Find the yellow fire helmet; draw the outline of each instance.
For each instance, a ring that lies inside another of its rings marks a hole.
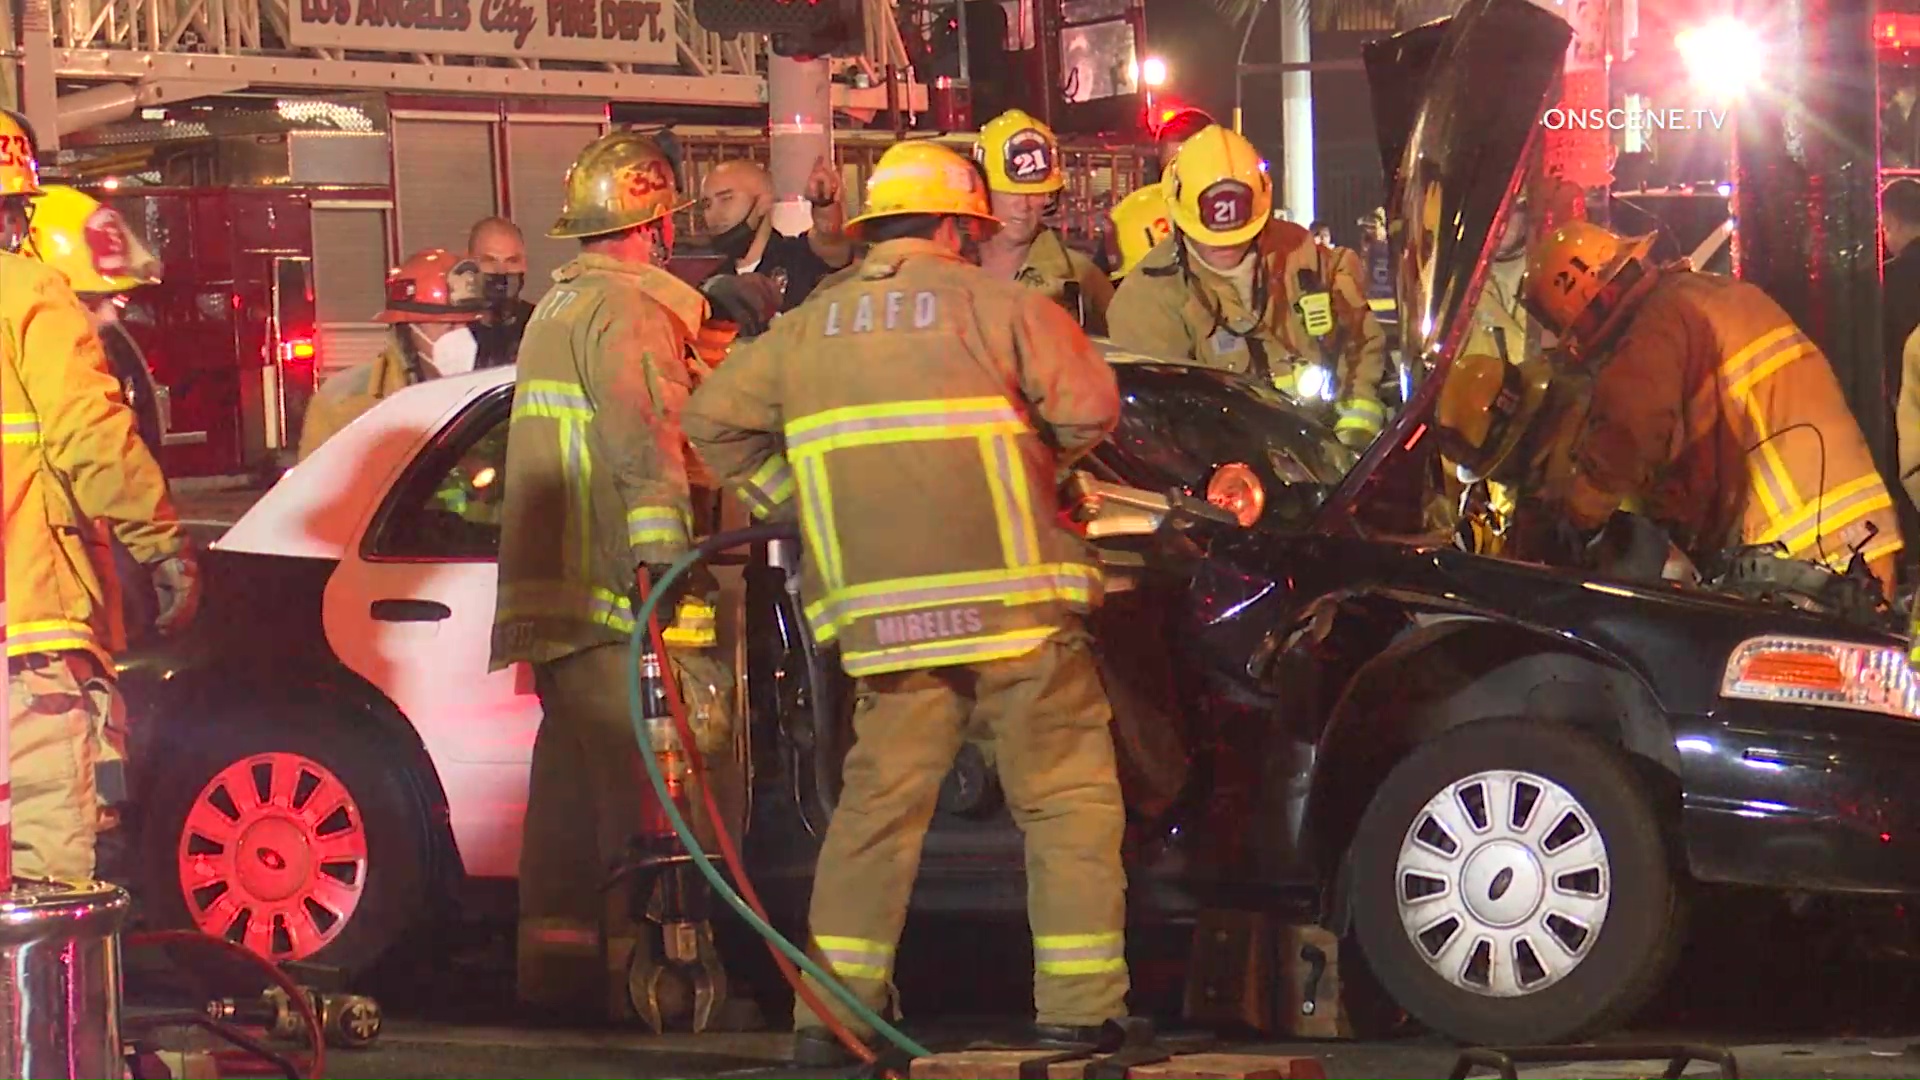
[[[161,265],[116,211],[81,191],[62,185],[48,185],[37,199],[31,225],[28,253],[63,274],[76,294],[115,294],[161,282]]]
[[[1436,408],[1435,431],[1442,454],[1456,466],[1456,473],[1463,482],[1472,483],[1491,477],[1518,445],[1545,398],[1551,379],[1551,366],[1543,358],[1516,365],[1485,353],[1463,354],[1447,371]]]
[[[31,127],[22,115],[8,110],[0,109],[0,198],[19,196],[36,196],[42,193],[38,183],[37,146]]]
[[[1570,220],[1553,229],[1530,248],[1522,291],[1523,306],[1542,324],[1569,345],[1577,358],[1580,349],[1600,343],[1625,313],[1631,302],[1652,280],[1648,258],[1654,236],[1623,237],[1585,220]]]
[[[1120,266],[1111,276],[1116,280],[1122,278],[1156,246],[1171,234],[1172,228],[1165,188],[1157,183],[1134,190],[1109,211],[1119,248]]]
[[[999,221],[993,216],[978,171],[963,156],[944,146],[926,141],[907,141],[895,144],[882,154],[867,182],[863,212],[846,223],[847,235],[857,243],[868,242],[865,225],[877,220],[908,215],[935,215],[974,218],[998,227]]]
[[[620,232],[657,221],[691,205],[691,200],[681,200],[672,161],[651,136],[619,129],[594,140],[578,156],[565,176],[565,202],[559,218],[548,231],[548,237],[581,239]]]
[[[1216,124],[1205,128],[1184,143],[1168,168],[1166,184],[1173,223],[1183,233],[1203,245],[1231,247],[1252,242],[1268,224],[1272,213],[1272,183],[1266,163],[1246,138]]]
[[[1024,111],[1015,109],[1007,111],[985,124],[974,147],[974,156],[986,169],[990,190],[1010,194],[1053,194],[1065,187],[1057,139],[1048,127]]]

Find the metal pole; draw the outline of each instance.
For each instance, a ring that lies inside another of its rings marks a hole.
[[[35,130],[43,162],[59,145],[57,90],[54,74],[55,63],[50,0],[25,0],[21,28],[22,53],[20,99],[22,110]]]
[[[770,146],[769,169],[777,202],[772,215],[776,230],[795,236],[811,227],[811,208],[805,196],[806,179],[817,161],[823,157],[833,162],[831,115],[831,73],[828,59],[772,56],[768,65],[769,121]]]
[[[1877,241],[1878,100],[1873,36],[1874,0],[1743,0],[1739,14],[1762,28],[1768,43],[1768,82],[1735,105],[1735,272],[1766,290],[1826,354],[1885,476],[1895,475],[1892,405],[1897,372],[1883,344]]]
[[[1253,73],[1246,63],[1246,55],[1255,29],[1266,8],[1266,0],[1261,0],[1260,4],[1249,18],[1241,40],[1236,58],[1236,67],[1234,89],[1235,96],[1232,117],[1232,125],[1235,132],[1244,135],[1243,100],[1244,81],[1246,76]]]
[[[1305,227],[1315,219],[1312,75],[1310,71],[1294,69],[1282,75],[1283,128],[1282,183],[1285,205],[1290,219]],[[1299,64],[1311,61],[1311,7],[1307,0],[1283,0],[1279,12],[1281,22],[1280,57],[1282,64]]]

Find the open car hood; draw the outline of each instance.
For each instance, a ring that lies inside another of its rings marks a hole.
[[[1352,527],[1353,509],[1395,455],[1412,451],[1421,442],[1444,371],[1466,334],[1502,222],[1520,186],[1540,120],[1563,63],[1572,32],[1566,21],[1526,0],[1468,0],[1455,16],[1367,45],[1365,60],[1390,191],[1387,205],[1401,333],[1401,354],[1415,388],[1406,406],[1327,502],[1321,519],[1333,527]]]

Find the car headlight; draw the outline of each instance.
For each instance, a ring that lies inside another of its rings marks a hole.
[[[1297,378],[1297,392],[1302,399],[1331,401],[1334,393],[1334,380],[1332,372],[1325,365],[1311,364],[1302,369]]]
[[[1248,465],[1241,463],[1230,463],[1219,467],[1209,481],[1206,492],[1207,501],[1234,514],[1237,521],[1242,527],[1250,527],[1259,520],[1264,510],[1264,488],[1258,477]]]
[[[1857,710],[1910,719],[1920,719],[1920,676],[1913,671],[1900,648],[1806,638],[1773,636],[1750,639],[1736,648],[1729,658],[1721,688],[1721,697]]]

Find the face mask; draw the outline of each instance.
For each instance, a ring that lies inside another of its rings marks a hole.
[[[522,273],[492,273],[485,275],[484,285],[485,295],[490,306],[496,310],[503,310],[510,306],[522,293],[526,275]]]
[[[445,377],[473,371],[477,356],[477,341],[469,328],[462,326],[443,334],[437,341],[427,343],[423,334],[420,341],[425,346],[431,365],[440,376]]]
[[[746,217],[729,228],[711,237],[711,245],[721,254],[736,261],[745,257],[750,250],[757,233],[757,227],[752,221],[752,215],[750,212]]]

